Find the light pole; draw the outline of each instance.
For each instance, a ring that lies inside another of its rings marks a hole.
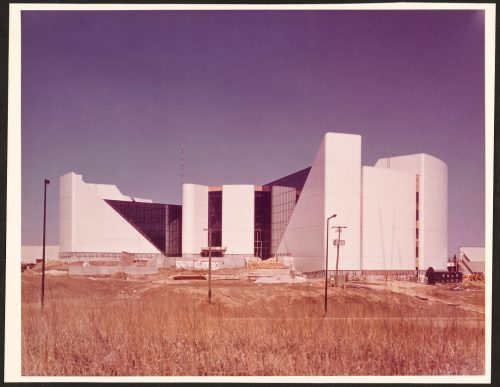
[[[208,232],[208,244],[209,262],[208,283],[208,297],[210,303],[211,301],[211,281],[212,261],[212,232],[215,231],[221,231],[221,229],[219,228],[213,228],[209,226],[208,228],[204,228],[203,230]]]
[[[325,291],[324,302],[324,306],[325,318],[327,314],[327,302],[328,282],[328,256],[329,236],[329,220],[337,216],[337,214],[333,214],[331,217],[327,218],[327,225],[326,246],[326,251],[325,278]]]
[[[44,301],[45,279],[45,251],[46,229],[46,199],[47,185],[51,183],[48,179],[44,179],[44,201],[43,224],[43,235],[42,258],[42,272],[41,295],[41,303],[42,309],[44,305]]]

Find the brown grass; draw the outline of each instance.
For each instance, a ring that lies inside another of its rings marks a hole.
[[[457,375],[484,374],[484,315],[443,304],[431,303],[404,295],[368,289],[331,289],[328,318],[323,318],[323,291],[321,283],[286,285],[258,285],[241,281],[222,281],[214,283],[213,304],[207,304],[205,283],[156,284],[146,280],[136,282],[112,279],[48,278],[45,309],[40,309],[38,289],[40,276],[23,276],[22,337],[22,375],[359,375]]]

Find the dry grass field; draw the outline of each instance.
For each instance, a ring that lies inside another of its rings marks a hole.
[[[245,280],[214,280],[212,303],[207,302],[207,281],[173,281],[172,276],[180,272],[163,270],[161,274],[134,278],[87,278],[47,275],[45,308],[41,309],[39,299],[40,275],[33,270],[22,273],[22,375],[108,375],[191,375],[479,375],[484,373],[484,285],[468,284],[439,286],[405,285],[405,291],[397,291],[378,282],[357,288],[330,288],[328,318],[323,317],[323,282],[311,281],[299,284],[258,284]]]

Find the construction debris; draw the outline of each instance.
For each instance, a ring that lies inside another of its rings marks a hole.
[[[263,260],[257,257],[252,257],[254,258],[246,258],[246,262],[247,268],[254,269],[274,269],[285,268],[285,267],[282,262],[278,261],[276,258],[272,258],[265,260]]]
[[[483,273],[474,273],[466,276],[467,280],[470,281],[480,281],[484,282],[485,280],[485,278]]]

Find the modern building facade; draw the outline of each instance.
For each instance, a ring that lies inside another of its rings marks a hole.
[[[80,176],[71,173],[61,177],[61,258],[83,252],[119,253],[123,251],[145,254],[159,254],[193,260],[206,254],[210,243],[213,255],[223,256],[225,261],[243,263],[246,257],[292,259],[296,268],[304,272],[325,270],[327,218],[336,213],[329,226],[342,226],[339,270],[425,270],[429,265],[437,269],[446,267],[447,253],[447,166],[441,160],[426,154],[380,158],[374,166],[361,166],[361,136],[352,134],[326,133],[311,166],[263,185],[236,185],[206,186],[195,184],[183,184],[182,206],[151,203],[147,200],[123,196],[115,186],[86,184]],[[333,244],[338,237],[334,228],[329,233],[329,269],[335,268],[336,251]]]
[[[60,177],[60,247],[59,258],[66,260],[97,260],[118,259],[123,252],[135,253],[144,258],[167,256],[179,256],[181,252],[181,219],[182,215],[181,206],[153,203],[149,200],[131,197],[123,195],[116,186],[104,184],[91,184],[84,182],[82,176],[71,172]]]

